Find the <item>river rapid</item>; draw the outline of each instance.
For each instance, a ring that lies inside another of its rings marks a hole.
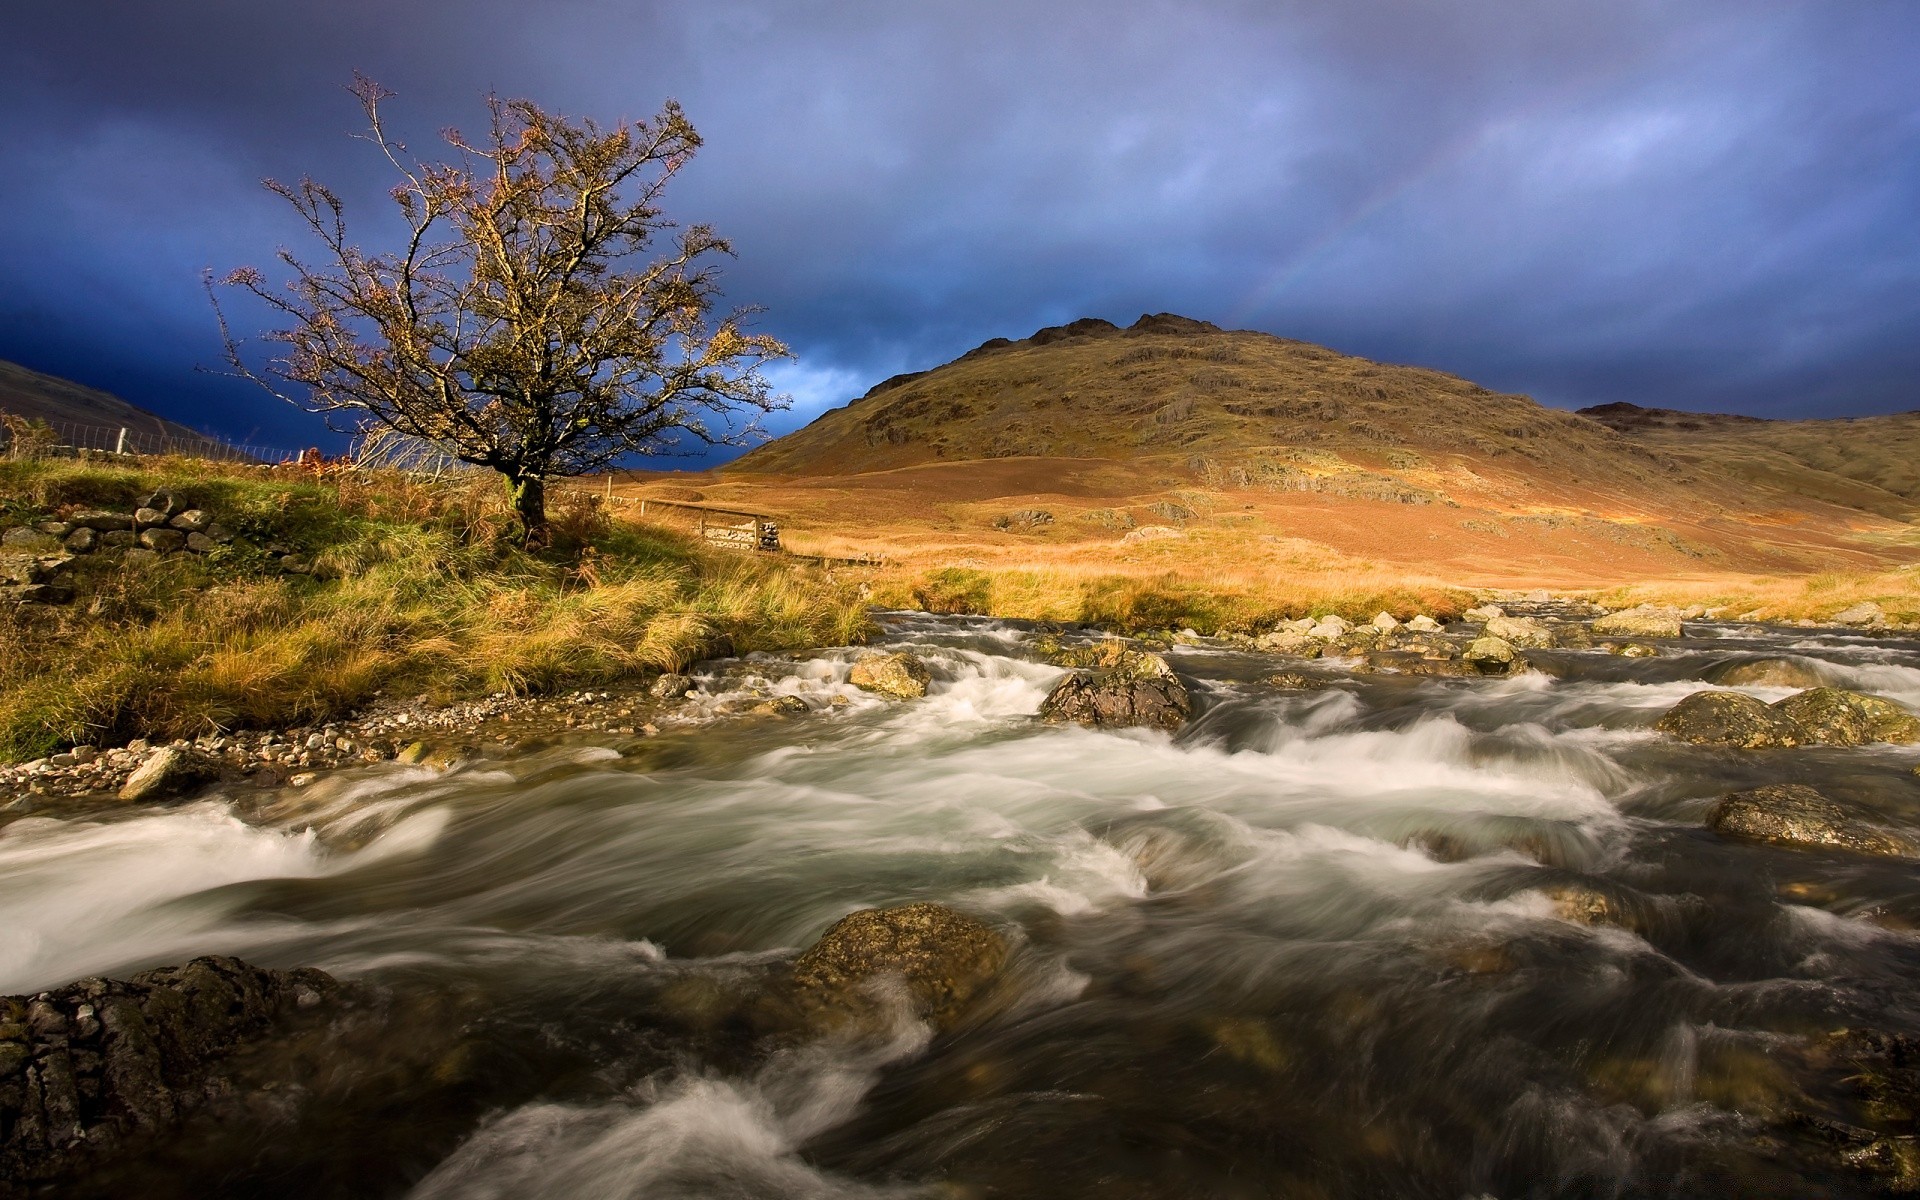
[[[389,995],[391,1032],[325,1046],[328,1091],[306,1118],[264,1131],[194,1138],[114,1183],[120,1194],[471,1197],[1463,1197],[1873,1194],[1869,1178],[1802,1151],[1805,1118],[1872,1124],[1822,1039],[1845,1028],[1920,1035],[1920,880],[1911,861],[1729,841],[1704,829],[1703,816],[1726,791],[1771,782],[1809,782],[1920,836],[1920,748],[1741,751],[1683,745],[1649,727],[1724,663],[1765,656],[1797,658],[1830,682],[1920,708],[1920,642],[1703,623],[1647,660],[1589,651],[1534,652],[1545,673],[1500,680],[1340,674],[1324,690],[1283,690],[1258,681],[1285,662],[1220,645],[1177,646],[1167,657],[1193,690],[1196,716],[1178,735],[1043,726],[1033,716],[1060,670],[1037,660],[1032,630],[990,620],[893,614],[882,644],[920,654],[935,676],[927,699],[888,702],[845,682],[855,651],[711,664],[679,720],[655,738],[573,742],[438,770],[389,764],[332,775],[306,789],[66,820],[27,816],[0,828],[0,995],[223,953],[268,966],[313,966]],[[725,1002],[854,909],[929,900],[980,916],[1009,934],[1015,953],[994,1003],[945,1035],[912,1025],[752,1054],[730,1033]],[[754,693],[796,694],[814,711],[794,718],[706,719]]]

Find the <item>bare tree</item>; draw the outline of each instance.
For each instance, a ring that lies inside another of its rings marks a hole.
[[[233,369],[282,397],[326,414],[342,413],[444,446],[454,457],[503,474],[529,545],[546,543],[545,481],[604,468],[626,454],[674,453],[689,445],[742,444],[757,432],[758,414],[783,407],[758,369],[789,352],[777,339],[745,331],[741,309],[715,320],[716,258],[732,249],[705,224],[680,228],[664,217],[659,203],[666,185],[701,145],[700,136],[673,101],[654,118],[605,130],[590,120],[574,122],[524,101],[489,97],[490,126],[483,145],[447,130],[453,161],[419,162],[383,128],[380,103],[394,94],[359,75],[350,89],[366,112],[372,141],[400,176],[391,193],[409,229],[403,249],[372,253],[348,241],[344,205],[333,191],[311,179],[265,185],[292,205],[325,248],[317,264],[281,249],[291,280],[278,289],[255,267],[238,268],[223,281],[265,301],[288,325],[264,336],[281,351],[259,372],[248,366],[214,298]],[[648,257],[657,237],[677,230],[665,252]]]

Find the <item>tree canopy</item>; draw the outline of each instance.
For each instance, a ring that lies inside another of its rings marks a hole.
[[[310,178],[265,184],[294,208],[324,249],[312,259],[283,248],[277,256],[291,277],[278,286],[256,267],[240,267],[223,280],[265,302],[285,325],[264,335],[278,350],[264,369],[250,367],[222,312],[228,359],[237,371],[297,404],[433,442],[454,456],[504,475],[529,542],[545,541],[545,481],[599,470],[630,454],[676,453],[688,445],[743,444],[758,431],[758,415],[784,406],[759,369],[789,352],[778,340],[746,329],[747,309],[716,316],[717,260],[732,250],[708,225],[677,226],[660,207],[665,188],[702,144],[679,105],[669,101],[653,119],[608,127],[547,112],[529,101],[488,97],[488,136],[475,142],[453,129],[443,135],[453,155],[444,161],[419,161],[387,133],[379,105],[394,94],[359,76],[351,89],[366,113],[369,139],[399,175],[390,194],[405,222],[404,244],[374,252],[349,240],[345,205],[334,191]]]

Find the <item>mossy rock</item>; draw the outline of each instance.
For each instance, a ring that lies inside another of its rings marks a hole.
[[[1779,784],[1731,793],[1721,799],[1709,815],[1707,825],[1720,834],[1779,844],[1810,847],[1833,847],[1882,856],[1913,857],[1916,847],[1907,838],[1883,829],[1807,785]]]
[[[1791,718],[1752,696],[1732,691],[1703,691],[1691,694],[1661,717],[1655,726],[1657,730],[1693,744],[1731,746],[1749,749],[1797,746],[1803,741],[1799,727]]]
[[[849,682],[861,690],[900,699],[914,699],[926,696],[931,677],[929,671],[919,659],[907,653],[891,653],[865,656],[853,664],[849,674]]]
[[[885,980],[898,982],[913,1013],[942,1029],[950,1028],[1002,969],[1008,956],[1008,944],[998,932],[980,920],[939,904],[919,903],[892,908],[859,910],[839,920],[793,963],[792,982],[801,1003],[829,1025],[872,1018],[886,1009]]]
[[[1879,698],[1824,686],[1809,689],[1775,703],[1772,707],[1800,727],[1802,740],[1811,743],[1842,746],[1859,746],[1880,742],[1909,743],[1920,742],[1920,720],[1896,704]]]

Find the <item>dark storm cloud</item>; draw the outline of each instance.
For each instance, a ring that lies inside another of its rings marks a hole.
[[[984,340],[1091,313],[1119,320],[1164,309],[1438,367],[1564,405],[1616,400],[1783,415],[1883,411],[1920,406],[1920,84],[1920,11],[1905,3],[1537,3],[1383,0],[1282,4],[601,2],[51,5],[15,18],[1,47],[0,354],[105,385],[193,422],[288,440],[308,437],[295,415],[190,370],[217,357],[198,270],[264,259],[298,232],[255,181],[309,171],[346,191],[370,240],[379,236],[385,180],[352,131],[357,113],[339,85],[360,68],[401,93],[391,110],[418,149],[444,124],[475,124],[489,88],[604,119],[645,116],[676,95],[709,141],[673,194],[678,212],[716,224],[739,248],[726,289],[800,354],[780,378],[802,401],[795,422],[895,371],[931,365]]]

